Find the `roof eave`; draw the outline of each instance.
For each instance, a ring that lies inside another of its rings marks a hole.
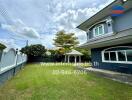
[[[79,29],[84,30],[82,31],[87,31],[85,27],[83,27],[87,25],[85,24],[87,23],[94,18],[95,19],[97,18],[95,18],[98,14],[98,16],[101,15],[99,16],[103,15],[101,13],[105,11],[103,10],[105,10],[112,6],[113,5],[115,5],[117,3],[121,3],[121,0],[116,0],[112,2],[112,3],[105,7],[94,15],[82,23],[78,26],[76,27]],[[108,10],[108,12],[109,12],[109,11]]]

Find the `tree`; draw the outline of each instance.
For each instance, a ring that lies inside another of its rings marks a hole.
[[[6,46],[0,43],[0,50],[2,50],[6,48]]]
[[[82,57],[82,61],[84,62],[91,61],[91,51],[89,49],[83,48],[75,48],[75,49],[83,54]]]
[[[73,33],[65,33],[65,31],[59,31],[59,33],[58,31],[54,40],[54,44],[56,47],[60,47],[63,48],[67,51],[68,50],[72,47],[74,47],[78,45],[79,43],[77,39],[79,39],[73,35],[76,35]]]
[[[44,46],[40,44],[35,44],[37,45],[33,45],[27,46],[21,49],[21,52],[28,55],[29,56],[44,56],[46,51],[45,47]]]

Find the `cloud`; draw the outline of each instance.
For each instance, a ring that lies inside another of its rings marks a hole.
[[[62,13],[55,16],[54,19],[55,23],[57,23],[57,26],[58,30],[63,30],[63,29],[67,31],[68,32],[73,32],[77,34],[74,34],[78,37],[81,44],[85,42],[86,42],[87,38],[87,37],[84,31],[82,31],[78,29],[76,29],[77,26],[89,18],[103,8],[113,1],[115,0],[109,0],[105,1],[101,0],[105,3],[100,2],[103,4],[101,4],[96,0],[90,0],[92,1],[87,1],[87,3],[86,2],[87,6],[85,7],[80,7],[79,9],[79,7],[75,9],[69,9],[64,12],[62,12]],[[81,4],[84,1],[80,1]],[[85,6],[84,2],[83,5]],[[91,4],[92,5],[89,5],[87,4]],[[79,2],[74,2],[77,3]]]
[[[2,24],[2,28],[9,31],[10,32],[15,33],[15,35],[22,37],[35,38],[39,38],[39,34],[34,28],[30,27],[27,27],[20,19],[18,20],[17,20],[13,23],[15,24],[10,25],[4,24]]]
[[[12,39],[0,39],[0,43],[4,44],[7,48],[20,48],[20,46],[16,45],[15,41]]]
[[[48,48],[53,48],[54,46],[53,45],[54,41],[53,40],[55,36],[55,34],[41,34],[40,43],[41,43]]]
[[[85,32],[82,31],[78,29],[76,29],[77,26],[84,21],[97,12],[99,9],[95,8],[83,8],[85,9],[80,9],[72,10],[70,9],[63,13],[59,15],[54,18],[55,23],[59,24],[57,26],[58,29],[56,30],[63,30],[63,29],[70,33],[72,32],[75,33],[76,36],[78,37],[81,44],[85,42],[86,42],[86,38],[87,40]]]
[[[42,40],[36,39],[37,40],[31,43],[33,43],[38,42],[36,41],[43,43],[43,44],[49,46],[47,47],[52,47],[53,40],[52,40],[54,37],[56,32],[60,30],[64,29],[68,32],[74,32],[79,39],[80,43],[82,43],[86,42],[86,35],[83,31],[76,29],[76,25],[77,26],[84,21],[90,17],[104,7],[113,1],[115,0],[51,0],[38,0],[40,1],[32,0],[12,0],[12,2],[9,1],[11,0],[2,0],[0,1],[1,7],[6,10],[5,11],[7,18],[9,17],[12,23],[13,22],[15,23],[13,24],[4,24],[2,25],[4,29],[6,29],[12,32],[17,36],[27,37],[34,38],[44,37]],[[1,21],[4,18],[0,18]],[[14,20],[16,19],[22,19],[20,20]]]

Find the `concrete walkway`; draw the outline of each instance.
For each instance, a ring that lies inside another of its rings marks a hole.
[[[91,72],[95,73],[99,76],[100,76],[111,79],[115,81],[117,81],[123,83],[129,84],[132,85],[132,74],[128,74],[122,73],[111,71],[100,69],[96,69],[91,67],[87,68],[77,67],[79,70],[83,70],[87,72]]]

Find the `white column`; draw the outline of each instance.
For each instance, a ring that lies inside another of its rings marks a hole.
[[[70,61],[70,55],[68,55],[68,64]]]
[[[76,56],[74,56],[75,58],[75,62],[76,64],[77,60]]]
[[[79,56],[79,61],[81,64],[81,56]]]

